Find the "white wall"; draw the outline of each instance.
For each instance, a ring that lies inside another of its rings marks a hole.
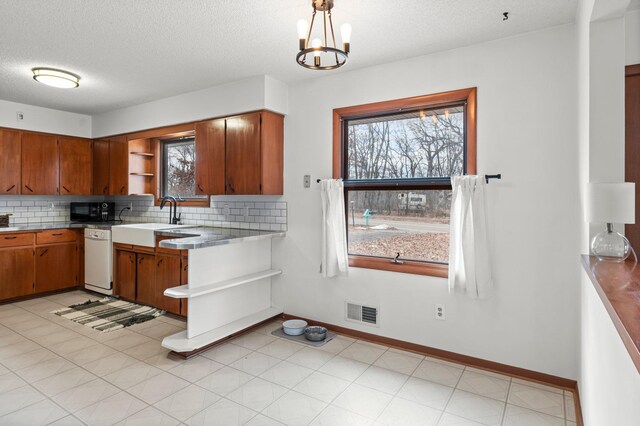
[[[118,134],[216,117],[263,109],[267,109],[286,114],[286,86],[273,78],[266,76],[258,76],[228,84],[166,98],[93,116],[93,136],[97,137]]]
[[[626,65],[631,65],[640,64],[640,9],[629,11],[625,16],[626,50],[625,59]]]
[[[5,127],[75,136],[84,137],[91,137],[91,116],[45,108],[2,100],[0,98],[0,127]],[[24,115],[24,121],[17,121],[17,112],[22,112]]]
[[[604,425],[627,426],[638,426],[638,408],[640,404],[640,376],[596,291],[585,272],[581,299],[583,332],[582,341],[582,373],[580,383],[580,396],[585,426],[600,426]]]
[[[575,27],[571,25],[459,49],[302,82],[289,87],[289,110],[285,132],[285,198],[289,203],[289,232],[274,251],[274,263],[285,271],[282,277],[275,279],[274,299],[286,312],[343,326],[569,378],[576,378],[579,281],[579,218],[576,53]],[[503,180],[492,182],[488,189],[488,223],[497,292],[494,298],[482,302],[448,294],[444,279],[352,268],[348,278],[322,279],[318,273],[321,247],[321,214],[319,188],[302,189],[302,175],[311,174],[314,178],[331,176],[332,148],[332,108],[465,88],[478,86],[478,173],[503,173]],[[374,304],[380,307],[380,329],[344,322],[344,300]],[[434,303],[446,303],[447,321],[434,321]]]

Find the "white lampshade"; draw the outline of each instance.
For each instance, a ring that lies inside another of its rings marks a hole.
[[[616,223],[635,224],[635,183],[589,183],[588,187],[586,208],[585,215],[585,220],[589,222],[602,223]]]

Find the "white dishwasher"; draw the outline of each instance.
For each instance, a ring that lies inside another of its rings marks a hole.
[[[112,283],[112,242],[110,230],[96,229],[85,229],[85,288],[97,292],[109,295],[113,294]]]

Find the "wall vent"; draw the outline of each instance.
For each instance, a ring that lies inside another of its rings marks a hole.
[[[350,321],[358,322],[370,325],[378,325],[378,307],[366,306],[349,302],[346,302],[346,319]]]

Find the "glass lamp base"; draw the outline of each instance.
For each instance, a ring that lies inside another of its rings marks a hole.
[[[629,257],[631,250],[631,246],[629,240],[623,235],[615,231],[608,225],[607,230],[596,235],[591,242],[591,248],[592,254],[596,256],[599,260],[613,262],[624,262]]]

